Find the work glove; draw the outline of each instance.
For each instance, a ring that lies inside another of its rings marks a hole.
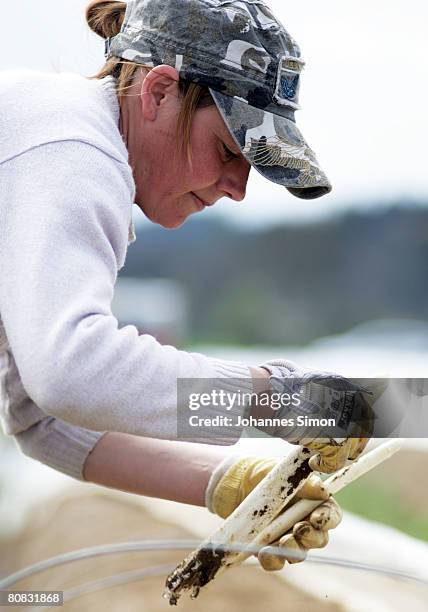
[[[342,516],[342,511],[336,501],[329,495],[320,478],[313,473],[284,510],[288,508],[301,499],[324,500],[322,504],[312,511],[305,520],[297,522],[292,529],[270,545],[262,548],[257,555],[260,564],[267,572],[282,569],[287,561],[292,564],[305,560],[307,550],[325,547],[329,540],[328,531],[340,523]],[[275,466],[279,460],[272,458],[242,457],[232,456],[226,458],[216,469],[211,476],[205,496],[206,506],[212,512],[225,519],[236,509],[245,498]],[[273,554],[271,547],[275,547],[291,550],[291,556]]]
[[[355,460],[363,451],[373,433],[376,416],[373,407],[387,387],[387,381],[381,378],[357,379],[350,380],[336,374],[331,373],[303,370],[290,361],[271,361],[261,365],[269,372],[272,391],[281,394],[289,394],[298,393],[302,401],[298,407],[289,406],[280,408],[274,416],[278,417],[303,416],[322,418],[334,418],[337,424],[335,428],[323,428],[319,426],[297,427],[286,435],[282,436],[280,429],[270,433],[278,437],[282,437],[291,443],[305,446],[316,453],[310,458],[310,467],[315,471],[331,473],[343,467],[348,460]]]

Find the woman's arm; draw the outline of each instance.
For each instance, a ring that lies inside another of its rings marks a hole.
[[[210,476],[226,455],[225,450],[221,447],[193,443],[152,439],[114,432],[103,435],[87,458],[83,470],[83,478],[90,482],[136,494],[160,498],[205,507],[205,494]],[[254,379],[268,379],[269,373],[263,368],[249,367]],[[268,387],[260,380],[256,380],[254,388],[263,391]]]
[[[110,432],[104,435],[97,443],[87,458],[83,470],[83,476],[85,480],[104,486],[136,494],[201,506],[205,506],[205,493],[211,474],[226,455],[222,447],[191,443],[150,439],[121,433]]]
[[[7,388],[12,392],[6,400],[11,414],[18,415],[30,414],[32,420],[39,416],[39,420],[22,432],[14,434],[15,441],[24,454],[78,480],[86,480],[105,486],[139,494],[163,498],[201,506],[205,505],[204,494],[210,475],[226,455],[221,447],[181,442],[164,441],[117,433],[96,432],[75,426],[44,414],[25,393],[12,355],[11,354]],[[268,372],[262,368],[250,367],[255,387],[263,383],[258,379],[268,377]]]

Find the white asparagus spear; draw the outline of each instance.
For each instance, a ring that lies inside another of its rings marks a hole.
[[[226,549],[233,543],[250,544],[264,528],[268,526],[301,487],[312,472],[309,466],[310,450],[299,445],[289,455],[279,462],[271,471],[250,493],[212,536],[205,540],[200,547],[183,560],[181,564],[168,576],[164,596],[172,604],[176,604],[183,591],[192,589],[192,597],[196,597],[201,587],[205,585],[213,579],[221,568],[232,563],[241,553]]]
[[[175,569],[167,579],[165,595],[171,604],[176,604],[183,591],[192,589],[192,597],[196,597],[201,587],[207,584],[226,569],[240,563],[253,552],[226,552],[227,546],[237,544],[251,544],[252,547],[270,544],[290,529],[297,522],[303,519],[323,502],[316,500],[300,500],[283,513],[276,516],[302,486],[311,471],[308,465],[309,450],[300,447],[278,464],[270,473],[251,493],[217,531]],[[331,476],[324,483],[330,494],[334,494],[391,456],[401,448],[403,440],[392,440],[381,445]],[[267,498],[276,492],[281,500]],[[288,490],[284,490],[284,481],[288,483]],[[263,505],[264,500],[270,502]]]

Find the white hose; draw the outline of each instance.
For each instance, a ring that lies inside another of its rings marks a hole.
[[[86,548],[63,554],[29,566],[0,580],[0,590],[6,590],[22,580],[58,566],[94,557],[132,552],[171,550],[192,550],[199,542],[194,540],[151,540],[120,543]],[[428,579],[392,568],[358,562],[351,560],[331,557],[309,553],[305,562],[331,565],[353,569],[373,572],[385,575],[392,578],[415,582],[428,586]],[[236,543],[227,547],[232,551],[257,553],[262,547],[248,544],[240,545]],[[270,550],[274,555],[291,557],[297,551],[271,546]],[[104,579],[107,581],[114,581],[120,574]],[[114,582],[105,582],[103,588],[113,586]],[[218,545],[215,550],[219,550]]]
[[[63,604],[67,603],[84,595],[97,592],[120,585],[125,585],[134,582],[142,580],[148,577],[167,575],[175,566],[175,564],[166,564],[138,570],[134,570],[116,574],[71,588],[63,593]],[[395,570],[378,567],[367,564],[359,563],[338,559],[319,557],[308,560],[314,562],[331,564],[363,571],[370,571],[387,575],[393,578],[419,582],[423,584],[424,580]],[[43,612],[56,609],[56,607],[48,607],[45,606],[32,608],[28,612]],[[257,563],[255,559],[252,559],[248,562],[241,565],[247,568]],[[279,554],[286,554],[286,550],[282,547]],[[428,584],[428,580],[424,583]]]

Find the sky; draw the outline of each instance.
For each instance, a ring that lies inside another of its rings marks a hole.
[[[300,97],[301,109],[296,115],[297,123],[334,186],[332,194],[310,202],[295,199],[282,187],[268,182],[255,171],[251,173],[245,201],[238,203],[225,199],[212,209],[203,211],[203,215],[224,216],[240,224],[256,225],[291,220],[307,220],[351,207],[371,207],[390,200],[398,201],[408,198],[428,202],[428,173],[426,169],[428,124],[428,39],[426,32],[428,5],[425,0],[341,0],[288,2],[284,0],[270,0],[269,4],[276,15],[300,45],[306,65],[302,78]],[[19,68],[77,72],[86,76],[94,74],[103,63],[103,41],[87,29],[83,12],[88,2],[80,0],[17,0],[2,7],[3,25],[0,46],[0,70]]]

